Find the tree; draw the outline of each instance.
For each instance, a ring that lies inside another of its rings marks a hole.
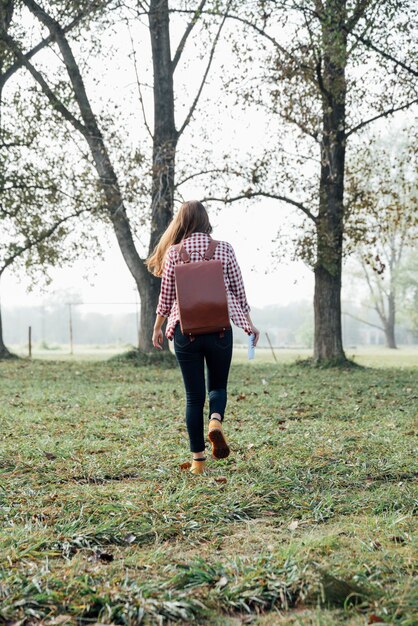
[[[395,134],[391,132],[385,139],[376,136],[358,152],[347,172],[347,202],[346,229],[347,245],[356,251],[369,292],[372,304],[381,322],[380,329],[384,332],[387,348],[396,348],[395,330],[397,305],[399,300],[405,254],[413,247],[418,238],[418,204],[417,183],[417,134],[414,126],[407,126]]]
[[[401,303],[400,312],[402,316],[406,320],[411,331],[416,340],[418,340],[418,254],[416,249],[409,252],[405,257],[405,262],[403,265],[399,283],[399,287],[401,295]]]
[[[42,276],[44,281],[48,281],[48,269],[60,262],[72,260],[74,255],[86,250],[86,237],[82,236],[77,242],[71,241],[72,223],[74,219],[81,220],[86,213],[92,213],[95,207],[91,197],[83,169],[78,167],[76,172],[67,167],[59,167],[61,161],[57,159],[57,151],[52,149],[50,142],[53,137],[57,144],[64,140],[63,133],[57,135],[50,123],[50,119],[34,95],[27,99],[19,88],[5,95],[5,85],[18,68],[13,64],[9,50],[3,43],[3,37],[7,35],[12,20],[14,3],[8,0],[0,5],[0,236],[0,282],[5,271],[12,267],[16,272],[20,267],[33,282]],[[1,312],[0,307],[0,359],[13,357],[4,343]],[[93,238],[89,236],[87,241],[92,244]],[[38,50],[47,44],[40,43]],[[36,117],[38,124],[32,124]]]
[[[100,251],[100,244],[92,233],[91,225],[96,208],[97,194],[88,181],[82,166],[70,168],[69,164],[59,159],[57,150],[51,148],[50,142],[55,130],[48,118],[47,111],[40,117],[37,129],[31,126],[35,110],[39,110],[39,103],[30,102],[19,94],[14,93],[10,100],[4,98],[1,104],[3,126],[0,130],[0,136],[2,157],[0,165],[0,283],[5,270],[13,269],[16,275],[20,271],[33,284],[40,280],[47,284],[49,280],[49,269],[59,264],[68,263],[94,248],[96,256]],[[12,357],[4,342],[0,307],[0,358]],[[74,235],[74,221],[85,226],[80,234]],[[58,146],[60,139],[66,141],[61,132],[55,139]]]
[[[272,114],[270,131],[275,143],[244,173],[246,187],[225,190],[222,200],[229,203],[243,198],[270,197],[296,208],[304,218],[296,248],[297,253],[312,264],[315,275],[314,313],[315,319],[314,362],[345,362],[341,324],[341,282],[345,220],[345,189],[346,157],[357,148],[363,130],[371,124],[411,107],[418,102],[417,72],[412,66],[414,47],[413,26],[416,22],[417,10],[415,3],[392,0],[382,3],[375,0],[310,0],[306,2],[283,0],[266,0],[259,3],[241,3],[237,12],[229,11],[228,18],[241,25],[248,36],[234,44],[239,51],[239,65],[236,69],[237,75],[229,79],[229,87],[240,94],[244,103],[256,105]],[[244,82],[241,67],[247,73],[248,62],[260,57],[249,33],[256,33],[262,44],[260,64]],[[274,119],[280,119],[280,125],[274,126]]]
[[[126,195],[112,157],[111,141],[102,119],[95,111],[69,38],[65,33],[69,30],[66,21],[73,24],[77,12],[84,3],[77,2],[67,3],[64,10],[52,2],[41,5],[33,0],[23,0],[23,4],[40,23],[49,30],[49,38],[57,47],[66,71],[66,81],[59,89],[65,93],[65,97],[60,97],[58,88],[51,85],[45,74],[37,69],[22,49],[22,44],[15,38],[3,32],[2,39],[19,64],[31,74],[55,111],[85,139],[98,178],[107,220],[111,223],[122,254],[139,290],[141,302],[141,317],[140,348],[145,351],[152,351],[151,335],[159,291],[159,280],[149,274],[136,247],[131,221],[128,217]],[[175,122],[174,109],[175,96],[174,73],[178,66],[190,35],[198,22],[207,0],[202,0],[192,8],[192,17],[186,25],[173,57],[170,48],[169,0],[150,0],[149,5],[140,2],[123,4],[121,11],[127,9],[137,17],[144,16],[148,19],[153,65],[154,130],[146,123],[152,142],[152,158],[150,194],[150,227],[149,252],[153,248],[172,217],[175,185],[175,165],[178,142],[193,118],[212,63],[216,47],[226,18],[221,18],[211,44],[199,87],[184,119],[178,126]],[[102,2],[95,14],[107,19],[116,8],[113,2]],[[76,42],[81,36],[82,21],[70,32]]]

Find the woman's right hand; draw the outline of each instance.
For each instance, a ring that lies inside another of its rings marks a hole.
[[[157,349],[162,350],[163,338],[163,333],[161,328],[157,329],[154,328],[153,332],[152,339],[153,346]]]

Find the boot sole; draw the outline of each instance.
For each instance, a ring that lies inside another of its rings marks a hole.
[[[230,453],[230,449],[221,430],[219,429],[212,429],[208,434],[208,438],[212,445],[212,454],[214,458],[218,459],[222,459],[228,457]]]

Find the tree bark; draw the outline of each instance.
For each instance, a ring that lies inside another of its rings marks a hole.
[[[342,341],[341,306],[341,285],[344,205],[345,133],[345,117],[346,89],[345,72],[347,52],[347,44],[346,35],[343,27],[346,19],[346,0],[328,0],[322,22],[323,64],[321,85],[322,105],[321,167],[319,197],[319,210],[316,224],[317,234],[317,251],[315,269],[314,314],[315,325],[314,340],[314,363],[327,362],[340,363],[346,361]]]
[[[174,105],[173,68],[171,56],[168,0],[150,0],[149,23],[153,62],[154,83],[153,87],[154,103],[153,161],[152,176],[151,219],[151,230],[149,248],[149,253],[152,251],[173,217],[175,165],[175,160],[177,141],[177,133],[175,125]],[[150,352],[153,348],[151,338],[160,289],[160,279],[149,274],[144,283],[141,293],[141,323],[139,339],[139,348]],[[164,335],[164,349],[169,347]]]

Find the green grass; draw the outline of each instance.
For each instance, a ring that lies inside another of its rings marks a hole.
[[[15,361],[0,364],[0,622],[71,623],[160,624],[174,622],[233,626],[251,618],[251,624],[364,625],[375,615],[385,623],[411,626],[417,623],[416,543],[414,538],[417,497],[417,368],[319,370],[283,363],[244,362],[237,353],[231,373],[228,409],[225,427],[233,452],[227,460],[209,463],[208,475],[196,478],[178,467],[189,458],[183,415],[183,390],[179,369],[138,368],[124,362]]]

